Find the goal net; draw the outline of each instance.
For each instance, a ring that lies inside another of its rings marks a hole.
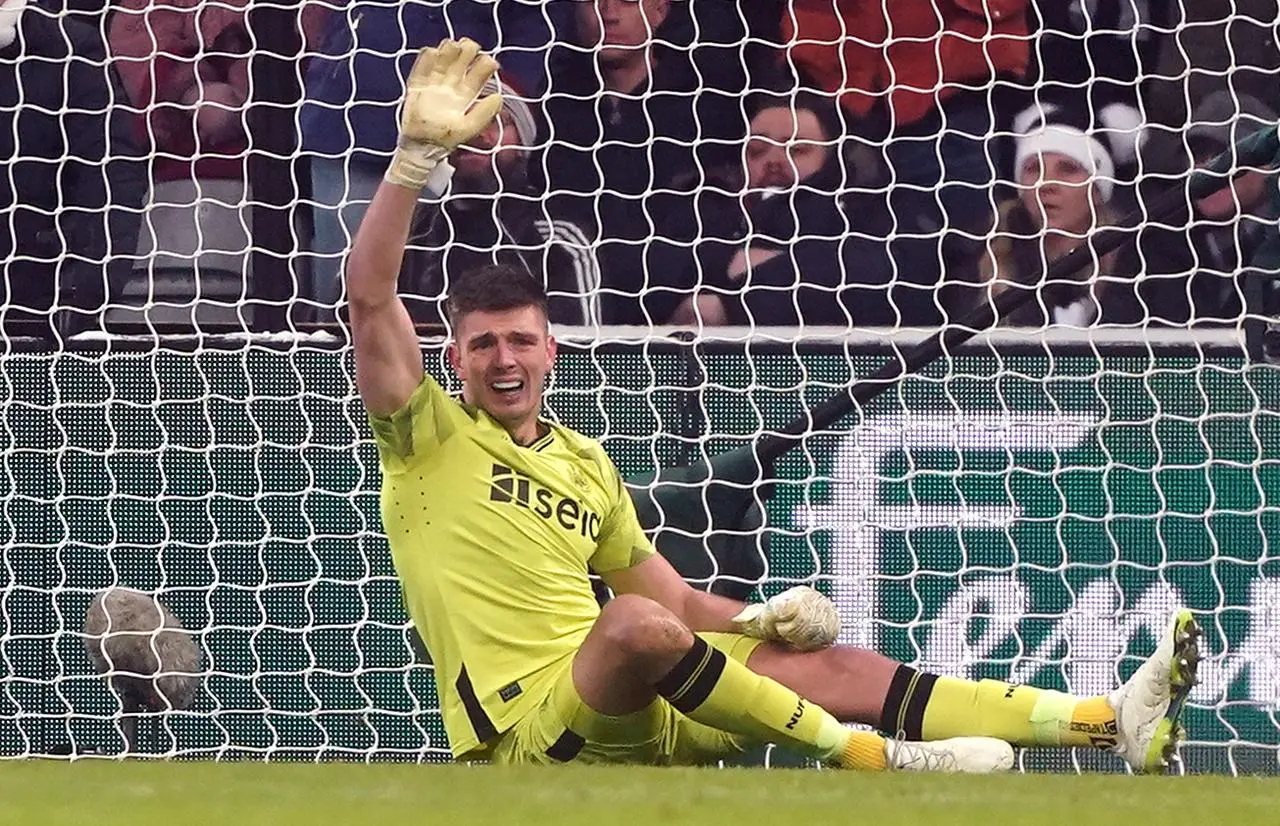
[[[460,211],[424,206],[448,231],[418,225],[407,290],[428,313],[451,268],[501,247],[547,280],[562,348],[546,403],[552,417],[601,440],[624,473],[660,548],[696,586],[754,599],[806,582],[831,595],[843,617],[843,640],[935,672],[1098,694],[1116,687],[1148,653],[1173,605],[1193,608],[1205,627],[1201,679],[1185,715],[1187,770],[1238,773],[1280,771],[1280,573],[1272,539],[1280,532],[1280,375],[1262,356],[1277,207],[1276,179],[1262,175],[1257,206],[1243,188],[1225,199],[1246,217],[1147,214],[1130,257],[1140,273],[1094,279],[1128,290],[1125,321],[1052,313],[1059,293],[1047,288],[1029,301],[1039,313],[950,349],[830,428],[812,431],[762,475],[711,480],[692,472],[650,496],[652,476],[746,448],[904,354],[973,304],[934,287],[998,246],[995,226],[974,230],[970,201],[952,201],[952,137],[975,134],[992,176],[961,187],[988,207],[1018,199],[1014,115],[1053,81],[1097,90],[1129,84],[1143,135],[1194,156],[1186,125],[1210,125],[1231,146],[1237,122],[1265,123],[1276,67],[1250,55],[1248,40],[1275,27],[1231,3],[1211,19],[1159,19],[1142,3],[1073,3],[1060,21],[1020,8],[1021,32],[979,10],[950,35],[902,36],[893,42],[1022,43],[1025,74],[1002,72],[975,86],[991,117],[969,133],[971,111],[942,108],[897,125],[885,107],[827,94],[842,129],[881,122],[858,139],[768,134],[743,148],[744,131],[762,129],[748,93],[804,73],[778,56],[876,42],[862,20],[835,18],[834,35],[811,34],[821,2],[766,14],[742,4],[672,4],[681,23],[642,33],[689,57],[692,74],[635,94],[559,88],[551,37],[576,60],[594,56],[565,33],[593,3],[485,3],[421,4],[422,19],[371,35],[390,6],[268,8],[255,18],[241,2],[205,4],[206,23],[178,3],[126,2],[110,14],[32,7],[23,14],[23,48],[35,48],[37,32],[100,31],[111,60],[61,34],[40,66],[69,66],[53,106],[33,87],[0,104],[4,117],[35,111],[58,141],[16,128],[15,169],[55,171],[60,193],[34,247],[32,207],[10,209],[2,389],[0,757],[120,754],[133,721],[139,754],[185,758],[447,761],[430,655],[417,649],[380,527],[378,462],[354,382],[350,347],[323,278],[350,242],[349,209],[364,202],[357,147],[307,146],[305,107],[352,125],[375,110],[352,77],[418,45],[408,28],[442,26],[506,46],[517,96],[547,111],[574,101],[597,130],[583,142],[580,121],[545,121],[520,187],[544,187],[547,197],[461,188],[486,235]],[[199,690],[189,708],[132,713],[86,654],[85,616],[95,595],[115,586],[154,594],[196,639],[201,655]],[[785,204],[790,235],[681,209],[752,187],[708,172],[717,150],[742,158],[779,145],[794,177],[820,148],[841,175],[747,201]],[[1096,140],[1108,154],[1115,204],[1144,209],[1144,187],[1182,187],[1186,170],[1139,158],[1122,174],[1116,126]],[[728,326],[700,326],[716,309],[690,304],[694,325],[669,324],[696,290],[736,297],[729,246],[760,242],[745,264],[752,297],[724,309]],[[1091,79],[1030,82],[1050,43],[1077,45]],[[1123,770],[1110,755],[1082,750],[1023,754],[1025,769]],[[644,156],[648,176],[689,148],[697,176],[642,185],[616,171]],[[691,117],[688,136],[604,137],[604,124],[647,112],[647,128],[681,129],[672,105]],[[140,184],[112,164],[125,159],[146,169],[136,200],[78,201],[68,182],[96,180],[100,195]],[[422,339],[428,371],[456,390],[429,318]],[[311,66],[347,73],[347,99],[320,99]],[[221,74],[195,82],[195,103],[164,97],[185,68]],[[99,98],[72,95],[90,81],[112,66],[122,82]],[[838,229],[801,203],[799,190],[841,206]],[[217,128],[226,142],[178,146],[170,133]],[[557,179],[550,148],[571,147],[576,180]],[[72,127],[107,137],[96,158],[81,156]],[[1216,94],[1235,108],[1197,122],[1196,105]],[[786,130],[799,131],[804,99],[786,92]],[[910,181],[921,157],[940,163],[933,186]],[[607,220],[635,207],[645,220],[621,232]],[[515,29],[508,8],[534,14],[545,26]],[[1100,59],[1128,48],[1131,77]],[[21,278],[53,278],[44,304]],[[1212,258],[1226,238],[1252,258]],[[138,227],[125,245],[113,233],[132,216]],[[889,224],[859,223],[879,203]],[[774,325],[781,304],[803,323]],[[779,254],[792,281],[770,279]],[[888,147],[910,145],[924,154],[895,157]],[[511,217],[510,194],[534,217]],[[113,127],[142,132],[113,145]],[[821,65],[806,80],[822,91]],[[1160,257],[1176,241],[1186,256]]]

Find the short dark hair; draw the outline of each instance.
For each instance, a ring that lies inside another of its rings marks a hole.
[[[446,315],[451,326],[455,328],[462,317],[475,311],[499,312],[531,306],[539,308],[545,316],[549,314],[548,298],[544,287],[524,270],[505,264],[487,264],[464,272],[452,282],[445,303]]]
[[[755,92],[747,99],[746,106],[749,121],[754,120],[757,115],[764,110],[778,108],[789,109],[793,111],[808,110],[814,114],[828,141],[837,140],[847,131],[843,110],[836,96],[803,89],[793,91],[778,91],[766,90]]]

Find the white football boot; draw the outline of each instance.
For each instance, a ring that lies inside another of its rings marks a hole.
[[[902,771],[958,773],[990,773],[1008,771],[1014,765],[1014,751],[1012,746],[1003,740],[987,737],[957,737],[943,740],[922,742],[889,740],[885,747],[888,769]]]
[[[1182,733],[1178,720],[1190,692],[1197,681],[1196,672],[1200,657],[1198,642],[1202,630],[1189,610],[1179,609],[1173,613],[1166,632],[1153,653],[1124,684],[1107,698],[1116,715],[1117,743],[1113,750],[1137,773],[1163,773],[1174,758]]]

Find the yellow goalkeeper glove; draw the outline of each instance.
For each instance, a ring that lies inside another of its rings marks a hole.
[[[812,651],[828,647],[834,643],[840,631],[840,618],[834,604],[825,596],[808,586],[796,586],[771,598],[763,604],[750,605],[732,619],[746,635],[762,640],[782,642],[799,651]]]
[[[499,66],[491,56],[480,54],[480,46],[469,38],[456,41],[445,39],[436,47],[426,47],[421,50],[408,77],[397,150],[385,175],[387,182],[418,190],[426,186],[433,170],[457,148],[487,127],[499,112],[502,103],[501,94],[494,93],[476,101],[477,96]]]

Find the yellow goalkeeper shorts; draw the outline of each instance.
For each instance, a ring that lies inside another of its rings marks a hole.
[[[563,664],[545,700],[502,735],[487,753],[492,762],[502,764],[552,764],[566,762],[665,765],[703,765],[739,755],[755,743],[689,719],[660,697],[643,710],[622,716],[607,716],[594,711],[580,698],[572,678],[572,657]],[[743,664],[762,641],[738,634],[722,633],[700,633],[709,644]]]

